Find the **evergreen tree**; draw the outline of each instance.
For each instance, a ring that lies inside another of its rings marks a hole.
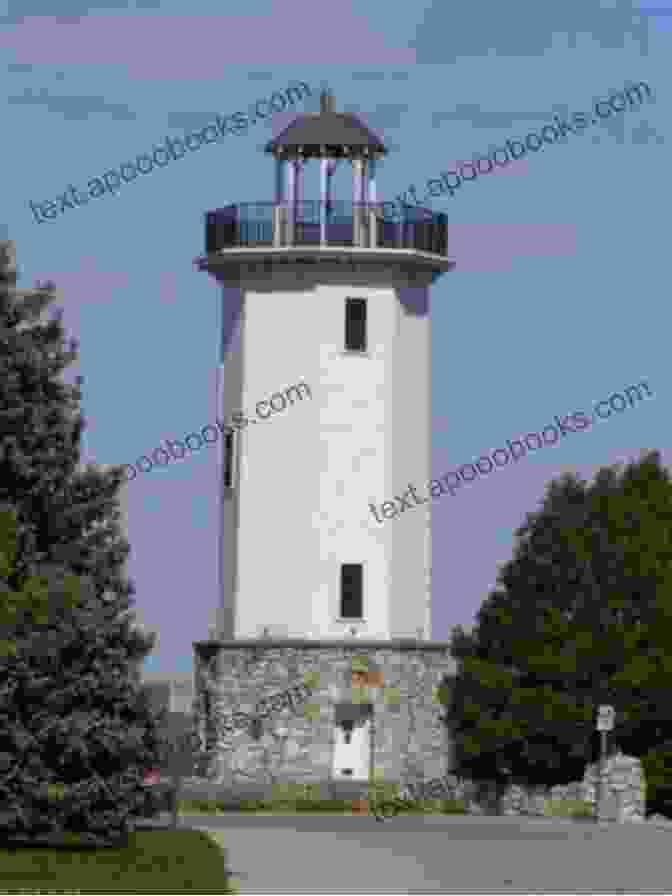
[[[599,756],[599,740],[594,728],[597,706],[605,702],[616,708],[616,727],[612,741],[634,756],[649,755],[672,736],[666,693],[672,665],[672,484],[655,451],[621,471],[601,469],[591,486],[570,475],[549,484],[540,512],[528,515],[525,525],[517,531],[513,558],[499,571],[498,585],[479,610],[476,628],[468,635],[459,627],[454,630],[453,654],[461,666],[448,699],[446,721],[455,734],[457,763],[465,776],[501,781],[506,778],[544,786],[581,779],[586,764]]]
[[[7,580],[14,574],[16,566],[16,513],[10,508],[0,509],[0,632],[4,633],[16,629],[19,624],[25,624],[26,615],[33,623],[44,624],[48,621],[50,608],[54,604],[56,584],[60,584],[60,590],[64,599],[63,606],[75,607],[80,599],[79,580],[73,576],[63,576],[60,583],[52,581],[45,575],[28,579],[23,583],[19,592],[13,591],[6,585]],[[0,657],[17,655],[16,644],[12,641],[0,639]]]
[[[118,493],[123,478],[122,467],[102,471],[92,466],[80,470],[80,437],[85,425],[79,410],[81,377],[73,387],[61,381],[62,372],[77,358],[77,343],[65,348],[60,311],[47,321],[44,314],[55,295],[52,283],[24,292],[17,290],[11,243],[0,247],[0,507],[15,510],[16,529],[4,554],[10,567],[4,583],[5,595],[21,593],[34,578],[47,583],[48,613],[19,614],[8,643],[12,646],[0,660],[0,831],[5,836],[30,835],[67,830],[87,833],[93,838],[114,837],[127,831],[146,800],[141,781],[145,769],[159,762],[164,747],[158,736],[158,722],[136,680],[136,670],[155,642],[134,629],[131,601],[135,586],[124,576],[123,566],[130,549],[119,528]],[[81,582],[78,602],[56,599],[73,576]]]

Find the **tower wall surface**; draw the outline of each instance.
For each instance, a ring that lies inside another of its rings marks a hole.
[[[430,473],[431,396],[430,389],[430,335],[428,285],[414,274],[371,264],[353,264],[352,268],[322,263],[315,269],[292,266],[275,269],[271,278],[249,272],[241,276],[239,293],[224,295],[225,306],[238,303],[238,311],[224,310],[229,330],[223,337],[225,414],[242,409],[250,423],[238,433],[239,475],[236,490],[223,496],[223,637],[256,638],[266,629],[272,637],[335,638],[345,637],[354,621],[339,619],[340,564],[364,564],[364,619],[354,622],[358,636],[376,639],[430,637],[430,503],[425,492]],[[348,297],[367,299],[367,348],[361,353],[344,351],[345,301]],[[415,483],[421,501],[396,519],[377,522],[370,509],[403,494]],[[255,413],[258,404],[274,397],[276,411],[263,421]],[[301,398],[290,388],[305,383]]]
[[[238,285],[222,286],[221,300],[222,304],[222,326],[216,414],[225,423],[229,422],[233,414],[240,412],[245,406],[243,402],[243,347],[242,342],[244,303],[242,291]],[[218,633],[222,638],[234,637],[235,618],[237,606],[238,542],[238,501],[236,496],[225,496],[223,484],[223,438],[218,440],[219,489],[218,502],[221,524],[220,532],[225,536],[220,539],[218,563],[219,567],[218,581],[220,589],[218,621]]]

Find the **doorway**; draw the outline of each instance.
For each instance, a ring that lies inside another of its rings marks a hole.
[[[371,747],[370,743],[373,708],[371,703],[358,704],[348,703],[340,703],[335,706],[335,717],[332,765],[333,779],[337,781],[367,781],[369,777]]]

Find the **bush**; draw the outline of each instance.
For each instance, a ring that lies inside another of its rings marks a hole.
[[[298,812],[304,811],[307,812],[349,812],[352,808],[352,800],[317,800],[312,802],[304,801],[295,805],[294,810]]]
[[[466,804],[463,800],[455,799],[453,800],[444,800],[442,803],[442,807],[441,811],[445,814],[466,814],[467,810]]]
[[[178,811],[185,813],[189,813],[190,811],[208,813],[216,811],[221,811],[220,808],[223,804],[213,801],[198,799],[193,799],[189,800],[178,800]]]
[[[399,786],[395,783],[389,783],[382,780],[375,780],[369,789],[369,794],[370,802],[374,805],[383,802],[393,801],[397,799],[399,794]]]
[[[185,814],[192,812],[213,814],[220,812],[282,812],[293,813],[326,812],[350,814],[353,810],[353,799],[325,799],[319,784],[278,784],[272,799],[245,799],[234,802],[229,801],[192,798],[179,800],[178,804],[179,812]],[[369,802],[372,808],[385,805],[390,806],[398,803],[398,811],[416,814],[428,813],[462,814],[466,812],[465,804],[462,800],[448,799],[439,799],[414,802],[399,800],[399,788],[397,784],[378,781],[371,788]]]
[[[214,814],[221,812],[321,812],[349,812],[353,802],[349,800],[305,800],[242,800],[238,803],[234,803],[215,800],[180,800],[177,805],[181,814],[198,813]]]
[[[589,802],[578,800],[546,800],[544,815],[551,817],[576,818],[594,818],[594,810],[592,806]]]
[[[401,798],[399,794],[399,786],[395,783],[388,783],[381,780],[374,782],[370,790],[370,802],[373,810],[387,817],[401,813],[408,814],[465,814],[467,810],[464,801],[455,799],[428,799],[416,801]]]
[[[641,758],[642,767],[646,785],[646,811],[647,815],[658,813],[672,818],[672,741],[668,741],[649,751]]]

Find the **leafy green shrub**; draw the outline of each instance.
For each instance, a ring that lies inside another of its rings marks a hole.
[[[327,811],[331,810],[340,811],[350,806],[350,801],[325,799],[323,793],[321,785],[317,783],[291,784],[277,784],[273,798],[269,800],[258,801],[258,809],[265,811]]]
[[[310,722],[315,722],[319,720],[321,711],[319,703],[305,703],[303,709],[303,715],[306,720]]]
[[[398,797],[399,789],[397,783],[387,782],[383,779],[375,779],[369,788],[369,803],[376,804],[380,802],[393,801]]]
[[[466,804],[463,800],[455,799],[441,801],[441,807],[442,805],[441,811],[445,814],[466,814],[467,811]]]
[[[304,684],[313,691],[319,689],[320,677],[319,673],[312,671],[314,672],[309,672],[304,675]]]
[[[352,807],[352,801],[348,800],[316,800],[311,802],[306,801],[296,804],[295,809],[298,812],[349,812]]]
[[[272,811],[283,812],[322,811],[343,811],[350,807],[350,802],[324,799],[319,783],[280,783],[275,786],[272,799],[243,799],[235,801],[197,800],[181,800],[180,811],[187,813],[191,811],[215,813],[229,811],[252,812]]]
[[[544,815],[551,817],[576,818],[588,818],[593,817],[594,813],[592,805],[588,802],[577,800],[552,800],[548,799],[545,804]]]
[[[428,799],[416,801],[401,798],[399,794],[399,785],[395,782],[386,782],[382,780],[375,780],[369,790],[371,807],[375,810],[380,809],[382,815],[399,814],[466,814],[466,807],[464,801],[453,799]]]
[[[228,802],[199,799],[183,800],[179,802],[179,811],[186,814],[190,812],[202,812],[212,814],[216,812],[236,811],[241,812],[286,812],[290,813],[313,812],[323,812],[350,813],[352,809],[352,799],[323,799],[320,784],[280,784],[276,787],[274,797],[266,800],[258,799],[241,800],[234,805]],[[467,811],[464,802],[459,800],[428,800],[417,802],[411,802],[398,799],[399,788],[397,784],[379,780],[375,782],[370,790],[369,800],[372,807],[398,805],[398,812],[417,814],[432,813],[463,814]]]
[[[185,813],[189,813],[190,811],[210,813],[218,810],[219,802],[202,799],[191,799],[189,800],[182,800],[178,801],[178,810]]]
[[[264,807],[264,800],[242,800],[239,805],[239,811],[262,811]],[[221,811],[225,811],[227,807],[223,807],[225,808]]]
[[[572,813],[572,818],[593,818],[595,813],[592,805],[588,802],[577,801],[578,804],[576,808]]]
[[[286,812],[290,813],[311,812],[350,812],[352,805],[352,800],[346,800],[306,799],[293,801],[286,799],[282,800],[242,800],[236,804],[220,801],[196,800],[179,801],[179,812],[184,814],[199,813],[214,814],[218,812]]]
[[[658,813],[668,816],[672,816],[672,741],[667,741],[649,751],[641,757],[642,769],[646,784],[646,814]]]
[[[396,708],[400,706],[401,702],[401,696],[400,689],[395,687],[386,687],[383,691],[383,699],[387,708]]]

